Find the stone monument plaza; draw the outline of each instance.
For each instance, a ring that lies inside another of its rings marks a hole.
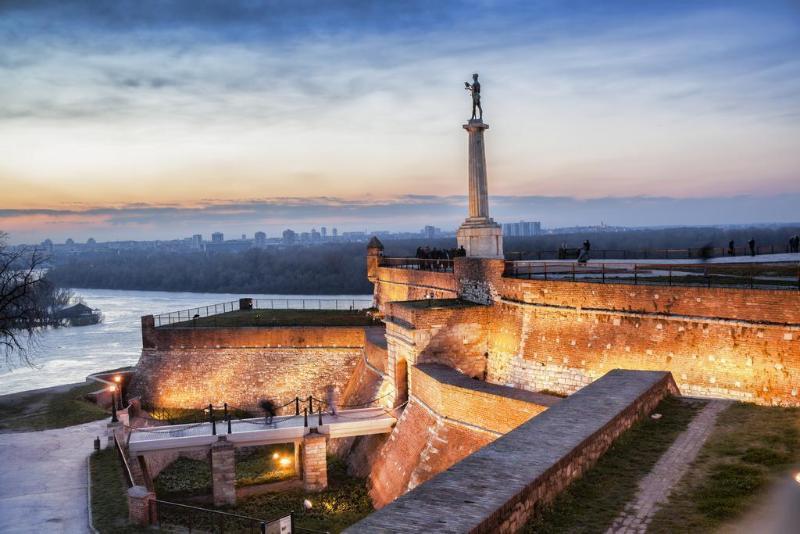
[[[457,231],[458,246],[465,248],[467,257],[492,258],[503,258],[502,228],[489,215],[487,175],[484,141],[484,131],[489,129],[489,125],[483,122],[480,100],[480,85],[475,74],[473,84],[465,83],[467,89],[471,92],[473,100],[473,111],[472,118],[462,127],[468,132],[469,138],[468,172],[469,178],[469,215]],[[480,110],[479,118],[475,117],[476,108]]]

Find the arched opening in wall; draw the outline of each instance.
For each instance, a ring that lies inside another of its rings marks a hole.
[[[406,359],[399,359],[395,365],[395,375],[396,399],[395,406],[404,403],[408,400],[408,367]]]

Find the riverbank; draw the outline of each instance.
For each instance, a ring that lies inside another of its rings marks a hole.
[[[87,399],[87,395],[102,388],[101,384],[93,382],[74,383],[8,394],[0,396],[0,433],[25,432],[68,427],[103,419],[108,416],[108,412]]]
[[[140,358],[142,345],[141,316],[212,305],[221,302],[238,302],[239,298],[248,297],[260,300],[312,299],[341,299],[352,300],[371,299],[371,295],[336,295],[332,296],[311,294],[302,295],[256,294],[231,293],[227,294],[150,291],[98,290],[73,289],[75,294],[103,311],[104,320],[99,324],[79,327],[51,328],[44,331],[29,353],[37,367],[20,366],[10,370],[6,368],[0,369],[0,393],[13,393],[51,386],[80,382],[93,373],[112,368],[135,365]]]

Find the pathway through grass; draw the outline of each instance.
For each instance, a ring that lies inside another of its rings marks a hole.
[[[673,397],[668,397],[661,402],[654,411],[663,415],[658,419],[646,418],[621,435],[610,448],[584,476],[572,484],[548,507],[527,524],[524,531],[534,533],[590,533],[605,532],[627,504],[633,499],[638,489],[639,481],[648,474],[662,455],[685,429],[698,411],[704,406],[704,402],[689,402]]]
[[[656,513],[648,531],[656,533],[689,532],[706,532],[714,530],[727,520],[736,518],[754,504],[768,485],[800,459],[800,408],[767,407],[741,403],[737,403],[721,414],[713,433],[700,453],[696,462],[670,496],[669,502]]]

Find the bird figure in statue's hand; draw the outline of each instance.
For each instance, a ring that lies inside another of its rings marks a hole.
[[[472,115],[471,120],[476,120],[476,111],[480,112],[479,113],[478,119],[482,121],[482,109],[480,99],[480,84],[478,80],[478,75],[476,72],[473,76],[473,83],[465,82],[465,90],[470,91],[472,98]]]

